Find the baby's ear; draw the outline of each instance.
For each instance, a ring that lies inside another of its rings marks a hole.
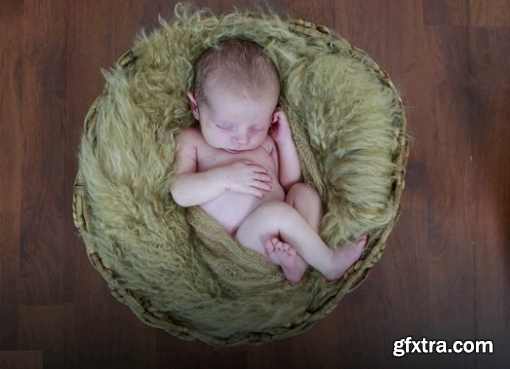
[[[197,120],[199,119],[198,116],[198,110],[194,93],[192,91],[188,91],[187,94],[188,97],[190,101],[191,109],[192,113]]]
[[[191,90],[187,92],[187,95],[190,101],[191,105],[196,107],[196,99],[194,94]]]

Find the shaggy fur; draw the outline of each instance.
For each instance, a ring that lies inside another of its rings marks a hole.
[[[177,132],[194,124],[186,93],[192,84],[194,62],[203,51],[227,38],[241,37],[261,45],[277,66],[282,82],[281,105],[287,113],[301,158],[306,183],[316,188],[324,201],[326,212],[321,225],[321,236],[331,248],[367,231],[374,240],[394,218],[397,210],[390,196],[398,168],[394,161],[402,122],[398,96],[382,82],[371,66],[373,62],[364,55],[355,57],[338,43],[325,43],[295,32],[275,14],[235,13],[219,17],[210,14],[204,18],[205,9],[189,15],[187,6],[177,5],[176,10],[177,20],[171,24],[161,20],[161,28],[148,35],[141,33],[132,51],[135,59],[134,63],[104,73],[107,81],[106,92],[98,103],[94,124],[83,136],[79,151],[79,166],[85,180],[88,203],[91,209],[89,231],[82,236],[94,243],[105,265],[115,271],[117,285],[135,292],[174,321],[217,337],[226,337],[247,332],[262,332],[266,329],[287,326],[303,312],[319,310],[333,290],[340,288],[353,268],[338,282],[328,282],[311,267],[299,284],[288,283],[280,269],[265,258],[236,244],[221,228],[198,207],[182,208],[173,201],[169,190],[176,170]]]

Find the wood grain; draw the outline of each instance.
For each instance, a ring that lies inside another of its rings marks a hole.
[[[469,0],[469,8],[470,20],[469,18],[470,25],[477,27],[510,27],[510,3],[506,0]]]
[[[21,202],[23,133],[20,127],[22,119],[22,101],[23,85],[22,81],[23,61],[23,43],[19,41],[19,35],[23,35],[23,19],[24,11],[22,2],[11,1],[6,3],[0,12],[0,79],[0,229],[0,352],[4,350],[8,351],[17,350],[19,300],[20,276],[19,270],[20,258],[20,206]],[[7,353],[0,361],[6,362],[9,357],[17,357],[15,353]]]
[[[510,150],[508,146],[510,135],[508,124],[510,120],[510,90],[507,83],[510,79],[507,58],[510,52],[510,27],[496,27],[471,27],[469,33],[471,56],[470,98],[472,106],[473,155],[471,164],[478,174],[471,187],[476,196],[470,204],[467,219],[475,256],[475,278],[474,283],[476,295],[476,338],[494,340],[494,355],[484,355],[477,358],[478,367],[498,367],[504,363],[510,363],[505,347],[510,340],[510,332],[507,328],[510,324],[510,193],[508,183],[510,176]]]
[[[176,1],[24,0],[6,0],[0,10],[0,306],[0,368],[193,368],[341,368],[509,368],[510,332],[510,214],[510,126],[510,74],[507,58],[510,53],[510,6],[507,0],[417,0],[269,1],[278,13],[329,27],[366,52],[391,76],[405,102],[410,132],[413,136],[400,219],[388,240],[387,250],[364,284],[343,299],[337,309],[310,330],[293,338],[260,346],[212,347],[200,342],[182,341],[142,323],[129,309],[112,297],[102,277],[91,266],[71,218],[72,188],[77,168],[76,152],[86,112],[105,84],[99,68],[111,68],[119,56],[131,47],[139,30],[156,28],[158,14],[171,20]],[[408,354],[400,358],[393,356],[393,342],[410,336],[414,339],[446,340],[450,345],[456,340],[493,340],[494,354]],[[217,13],[252,7],[249,1],[212,0],[195,2]]]

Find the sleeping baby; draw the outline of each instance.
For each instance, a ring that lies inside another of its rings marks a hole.
[[[359,259],[367,241],[367,235],[361,236],[353,246],[345,244],[331,250],[322,240],[318,234],[323,212],[321,199],[315,190],[303,184],[299,157],[285,112],[278,106],[280,83],[276,66],[257,44],[248,41],[233,39],[220,44],[220,49],[211,48],[205,51],[196,64],[194,87],[188,94],[193,115],[200,124],[183,130],[178,135],[177,172],[170,192],[178,205],[185,207],[198,205],[218,223],[239,244],[269,258],[274,263],[280,265],[288,281],[295,283],[300,281],[309,264],[321,272],[328,281],[340,279],[347,269]]]

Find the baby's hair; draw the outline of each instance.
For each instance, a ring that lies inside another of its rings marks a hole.
[[[218,48],[213,47],[206,50],[199,58],[195,67],[194,84],[192,88],[198,105],[202,104],[210,106],[208,99],[205,92],[205,85],[207,81],[214,81],[214,83],[231,91],[237,93],[241,93],[247,91],[254,96],[265,94],[278,94],[280,90],[280,84],[278,71],[272,60],[266,55],[261,47],[255,43],[250,41],[239,39],[230,39],[219,44]]]

